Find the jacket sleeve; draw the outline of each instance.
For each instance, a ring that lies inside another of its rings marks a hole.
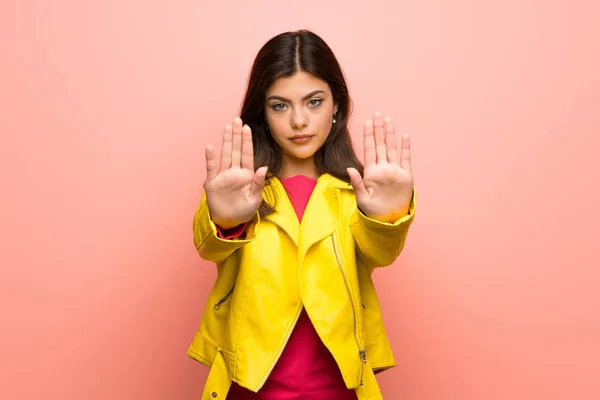
[[[200,203],[195,213],[193,221],[193,237],[195,247],[201,257],[205,260],[220,263],[230,256],[233,252],[255,239],[258,227],[259,217],[257,212],[253,220],[246,224],[244,234],[226,238],[220,237],[218,228],[212,220],[206,200],[206,194],[203,193]]]
[[[371,269],[387,266],[393,263],[397,258],[403,249],[409,229],[414,219],[416,203],[416,194],[413,189],[413,195],[409,208],[408,214],[400,218],[393,223],[382,222],[369,218],[356,206],[351,221],[351,230],[356,246],[357,256]]]

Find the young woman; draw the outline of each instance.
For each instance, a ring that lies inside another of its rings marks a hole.
[[[210,368],[202,399],[282,399],[382,399],[374,374],[396,365],[383,324],[377,296],[371,277],[374,269],[392,264],[401,252],[416,211],[408,134],[397,140],[393,122],[377,113],[364,124],[364,168],[354,154],[348,127],[350,100],[341,68],[328,45],[310,30],[277,34],[261,48],[253,65],[240,116],[224,128],[221,154],[218,160],[212,147],[206,146],[206,178],[204,192],[193,221],[194,242],[201,258],[216,263],[218,274],[197,333],[187,354]]]

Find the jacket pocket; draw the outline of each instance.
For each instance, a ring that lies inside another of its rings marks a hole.
[[[235,287],[235,283],[231,288],[218,302],[214,304],[213,308],[216,310],[219,310],[223,304],[227,302],[230,298],[233,293]]]

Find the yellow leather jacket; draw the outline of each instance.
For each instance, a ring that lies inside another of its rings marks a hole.
[[[219,238],[203,195],[194,217],[193,228],[195,246],[203,259],[216,263],[218,273],[198,330],[188,350],[189,356],[210,368],[202,399],[225,399],[232,381],[253,391],[258,391],[263,385],[281,353],[304,306],[318,334],[337,362],[347,387],[356,389],[359,400],[382,399],[375,376],[376,372],[396,365],[382,321],[378,299],[371,275],[374,269],[392,264],[402,250],[415,212],[414,191],[409,213],[394,223],[384,223],[368,218],[358,209],[352,186],[328,174],[319,177],[300,224],[290,201],[280,181],[275,178],[262,192],[277,195],[276,212],[264,218],[256,216],[247,227],[245,236],[228,240]]]

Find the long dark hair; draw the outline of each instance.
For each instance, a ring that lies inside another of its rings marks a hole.
[[[331,49],[321,37],[308,30],[280,33],[265,43],[256,56],[250,74],[247,88],[240,115],[243,122],[249,125],[252,131],[255,170],[263,166],[268,166],[268,171],[265,188],[269,185],[273,176],[277,176],[283,165],[281,150],[268,130],[264,112],[267,88],[279,78],[291,76],[298,72],[306,72],[328,83],[331,89],[334,101],[338,106],[334,124],[328,137],[322,146],[314,155],[318,174],[328,173],[346,182],[350,182],[346,167],[356,168],[362,175],[363,168],[354,151],[348,128],[348,121],[351,111],[352,104],[342,70],[337,59]],[[269,199],[269,202],[263,201],[258,212],[262,217],[273,212],[276,199]]]

